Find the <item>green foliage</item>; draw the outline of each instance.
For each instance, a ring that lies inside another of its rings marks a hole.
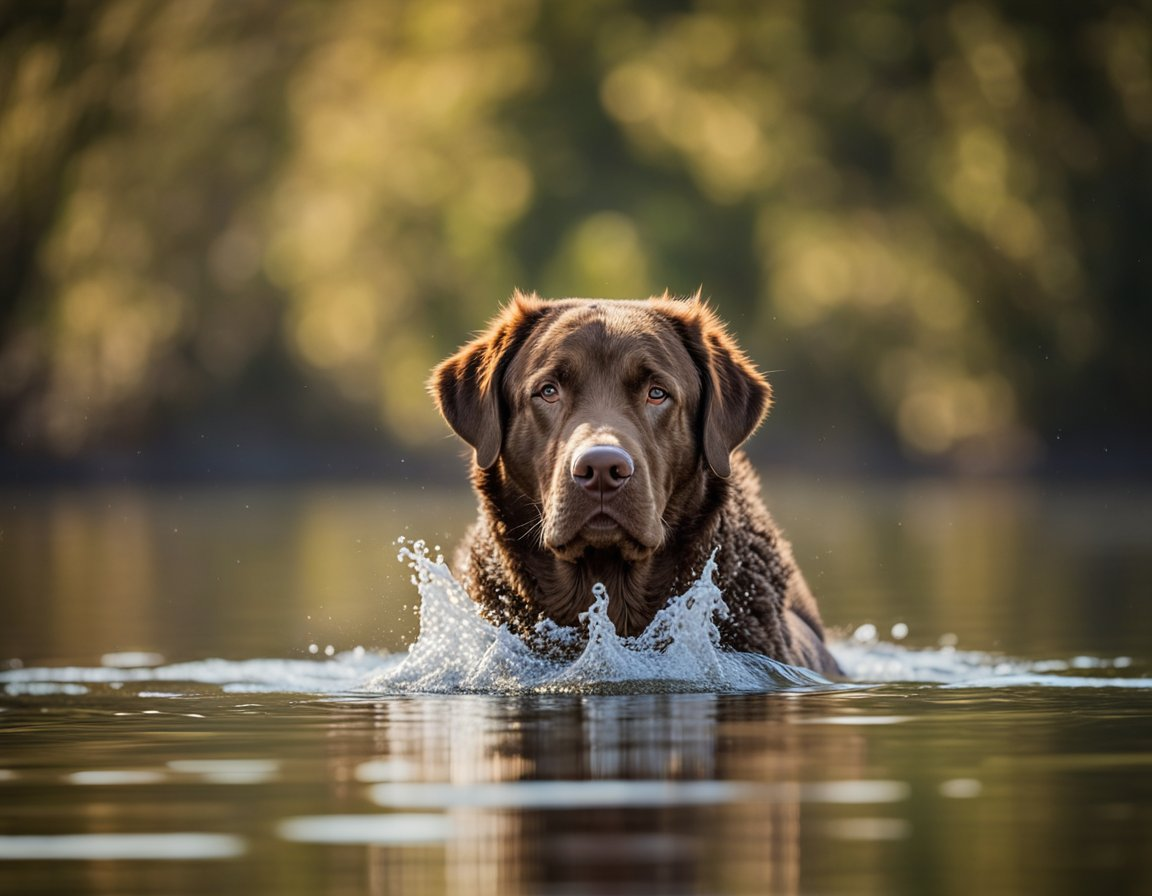
[[[840,435],[884,431],[913,455],[1000,468],[1030,464],[1056,431],[1137,430],[1152,412],[1144,345],[1152,318],[1148,249],[1152,225],[1152,36],[1148,4],[891,3],[859,4],[500,0],[183,2],[104,1],[0,5],[0,399],[8,444],[57,453],[80,452],[165,419],[225,407],[272,414],[286,392],[302,419],[371,421],[402,442],[423,443],[441,431],[421,386],[430,366],[481,324],[516,285],[548,295],[638,296],[703,288],[766,369],[782,369],[781,413],[799,427],[849,420]]]

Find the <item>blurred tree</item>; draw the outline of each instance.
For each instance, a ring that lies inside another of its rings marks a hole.
[[[847,446],[867,433],[891,440],[912,456],[992,469],[1031,465],[1058,434],[1146,440],[1152,413],[1145,342],[1152,316],[1147,249],[1152,220],[1152,10],[1144,3],[1033,4],[910,0],[851,5],[736,2],[376,0],[206,2],[0,2],[0,412],[9,449],[69,455],[147,432],[166,421],[261,416],[275,426],[380,427],[395,441],[422,444],[440,430],[420,385],[433,362],[478,327],[515,285],[555,295],[631,296],[704,287],[766,368],[780,369],[781,416],[807,433],[836,431]]]

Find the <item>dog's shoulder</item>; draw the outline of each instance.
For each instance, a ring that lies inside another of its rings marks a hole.
[[[721,626],[725,642],[734,648],[792,657],[796,661],[827,674],[837,674],[839,670],[823,645],[824,627],[816,602],[794,557],[792,547],[763,503],[759,476],[742,451],[733,452],[733,472],[717,532],[717,575],[731,615]]]

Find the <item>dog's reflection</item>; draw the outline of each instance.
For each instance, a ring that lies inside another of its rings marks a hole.
[[[441,813],[450,823],[439,861],[426,847],[417,854],[387,845],[370,849],[371,892],[390,893],[419,884],[425,891],[496,896],[549,892],[629,893],[800,892],[802,783],[820,776],[819,769],[837,768],[842,772],[859,765],[860,745],[852,738],[821,736],[819,726],[798,725],[792,697],[655,694],[534,697],[417,698],[380,704],[376,717],[374,760],[358,765],[357,778],[369,784],[371,798],[387,812]]]

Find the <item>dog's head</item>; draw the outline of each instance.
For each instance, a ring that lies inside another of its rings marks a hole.
[[[484,471],[498,464],[501,475],[541,510],[537,533],[542,546],[562,559],[574,560],[590,549],[616,549],[629,561],[645,558],[660,548],[682,509],[704,490],[708,477],[729,477],[730,455],[758,426],[770,405],[770,388],[700,298],[678,300],[665,297],[639,301],[576,300],[547,301],[517,293],[486,331],[436,368],[429,384],[441,411],[456,433],[475,449],[475,465]]]

